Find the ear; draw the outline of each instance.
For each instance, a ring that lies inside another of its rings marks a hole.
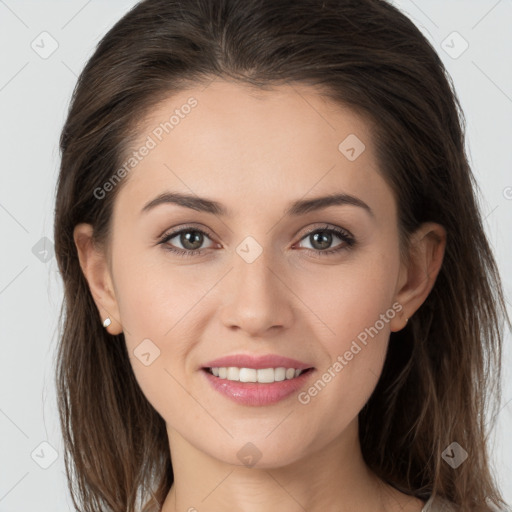
[[[93,227],[89,224],[82,223],[75,226],[73,235],[75,244],[77,248],[80,265],[87,281],[93,298],[99,313],[99,317],[98,321],[102,324],[107,317],[111,319],[111,324],[106,328],[109,333],[113,335],[119,334],[123,331],[119,313],[118,304],[115,296],[113,283],[105,252],[99,248],[94,246],[93,239]]]
[[[402,262],[396,289],[395,301],[402,305],[403,309],[401,316],[395,316],[390,323],[391,332],[399,331],[406,325],[406,318],[411,318],[427,298],[434,285],[442,265],[446,244],[446,231],[440,224],[429,222],[421,225],[411,236],[411,242],[408,262]]]

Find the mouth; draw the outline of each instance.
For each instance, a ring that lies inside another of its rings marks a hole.
[[[307,384],[316,369],[310,363],[276,354],[267,354],[261,355],[240,353],[228,355],[203,363],[199,368],[209,384],[215,391],[241,405],[254,406],[264,406],[271,405],[291,397]]]
[[[283,367],[256,368],[242,367],[203,367],[203,371],[221,380],[233,381],[243,383],[248,383],[271,384],[275,382],[280,382],[295,379],[304,374],[313,371],[313,367],[302,369],[303,368]]]
[[[307,385],[316,368],[273,367],[263,368],[213,366],[201,368],[203,374],[213,390],[239,405],[248,406],[269,406],[291,398]]]

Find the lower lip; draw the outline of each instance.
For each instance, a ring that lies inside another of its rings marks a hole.
[[[261,406],[274,404],[288,397],[299,390],[314,371],[313,368],[295,378],[271,383],[243,383],[239,381],[234,381],[218,378],[204,369],[202,371],[215,390],[234,401],[240,404],[252,406]]]

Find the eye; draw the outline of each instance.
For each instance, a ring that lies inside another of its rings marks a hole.
[[[356,242],[354,237],[347,231],[341,228],[328,226],[318,227],[311,230],[300,240],[309,240],[311,245],[311,249],[307,248],[308,252],[312,253],[316,256],[323,256],[343,251],[352,248]],[[163,245],[164,249],[177,255],[187,257],[202,254],[206,248],[202,247],[206,238],[211,240],[211,236],[205,231],[196,227],[188,226],[171,232],[164,235],[158,243]],[[337,238],[342,241],[332,249],[330,248],[335,238]],[[209,248],[218,247],[222,247],[217,243],[213,243]],[[177,239],[174,243],[170,243],[172,239]],[[180,244],[181,248],[175,245]]]
[[[310,230],[301,240],[309,240],[311,247],[310,253],[311,251],[317,255],[322,256],[327,255],[351,248],[355,245],[355,239],[349,232],[341,228],[335,227],[335,228],[327,226]],[[330,248],[335,237],[343,241],[332,249]]]
[[[162,244],[166,250],[181,256],[192,256],[196,254],[200,254],[202,252],[201,248],[206,238],[210,238],[209,234],[202,230],[195,227],[186,227],[181,229],[164,235],[158,244]],[[176,238],[177,240],[174,244],[178,243],[181,244],[182,248],[177,248],[168,242]]]

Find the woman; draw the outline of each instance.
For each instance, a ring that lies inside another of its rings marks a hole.
[[[506,313],[500,279],[477,206],[475,184],[464,150],[463,115],[440,58],[412,22],[386,1],[310,0],[274,2],[267,0],[147,0],[138,4],[106,34],[79,78],[61,139],[62,161],[56,200],[55,246],[65,288],[65,312],[59,349],[57,382],[67,468],[73,500],[83,511],[303,511],[488,511],[505,506],[489,468],[484,414],[499,396],[501,344]]]

